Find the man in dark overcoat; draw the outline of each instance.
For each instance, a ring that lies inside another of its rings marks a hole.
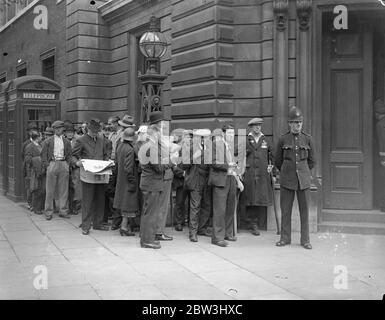
[[[377,122],[376,125],[376,130],[378,142],[380,162],[381,167],[380,168],[380,186],[382,194],[380,205],[380,210],[385,213],[385,106],[384,102],[380,99],[375,102],[374,109]]]
[[[297,196],[300,216],[301,230],[301,236],[300,243],[306,249],[312,249],[309,237],[309,192],[311,184],[311,174],[310,170],[315,166],[314,145],[312,137],[302,131],[303,117],[299,108],[293,106],[289,111],[288,119],[290,131],[280,137],[277,144],[275,159],[275,165],[280,172],[280,201],[282,221],[281,222],[281,239],[275,244],[278,246],[284,246],[291,243],[291,219],[292,209],[295,193]]]
[[[92,223],[93,229],[98,230],[107,231],[109,230],[108,226],[103,225],[103,221],[105,201],[105,184],[97,184],[81,181],[82,191],[82,232],[84,235],[88,235]],[[82,136],[77,139],[72,154],[75,162],[78,167],[82,167],[81,159],[85,159],[102,160],[106,161],[110,159],[111,153],[111,147],[99,133],[101,129],[100,121],[97,119],[91,119],[87,127],[87,132]]]
[[[246,214],[251,224],[252,232],[256,236],[261,235],[257,227],[266,224],[267,205],[268,206],[272,205],[272,189],[270,177],[270,173],[272,169],[273,157],[271,146],[264,135],[261,130],[263,119],[261,118],[253,118],[248,124],[250,131],[246,139],[246,167],[244,175],[244,198],[246,209]]]
[[[138,171],[137,164],[135,160],[134,140],[135,132],[135,125],[124,130],[122,136],[122,140],[117,147],[115,161],[116,159],[116,166],[117,178],[114,201],[113,204],[114,208],[119,209],[121,213],[122,219],[120,230],[120,234],[123,236],[134,236],[133,227],[135,218],[139,209],[138,204],[138,195],[139,191],[138,184]]]

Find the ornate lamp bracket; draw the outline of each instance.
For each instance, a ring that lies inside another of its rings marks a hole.
[[[299,25],[300,30],[303,31],[307,31],[309,28],[311,12],[312,12],[312,0],[298,0],[296,1],[297,9],[297,14]]]
[[[278,31],[282,31],[286,29],[287,25],[288,15],[288,10],[289,4],[288,0],[274,0],[273,6],[274,16],[275,14],[276,27]]]

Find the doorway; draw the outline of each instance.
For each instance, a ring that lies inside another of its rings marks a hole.
[[[376,122],[373,110],[374,101],[379,98],[384,99],[385,85],[384,75],[385,69],[385,27],[382,23],[385,19],[385,14],[381,12],[359,12],[349,13],[349,30],[334,30],[331,15],[324,14],[322,21],[323,25],[322,46],[322,143],[323,209],[345,209],[373,210],[379,207],[382,177],[378,176],[379,168],[378,145],[375,129]]]

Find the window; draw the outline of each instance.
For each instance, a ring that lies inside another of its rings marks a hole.
[[[52,56],[42,60],[42,74],[43,76],[48,78],[54,80],[55,76],[55,67],[54,69],[55,62],[55,58],[56,57]]]
[[[22,69],[17,70],[17,78],[19,77],[26,76],[27,74],[27,69],[25,66],[24,68],[20,68]]]
[[[6,73],[4,72],[5,73],[1,73],[0,76],[0,83],[2,83],[6,82]]]

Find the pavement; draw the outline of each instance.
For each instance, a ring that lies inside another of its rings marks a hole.
[[[324,233],[311,234],[312,250],[306,250],[299,245],[299,233],[293,234],[291,246],[275,247],[278,236],[273,232],[262,232],[261,236],[256,237],[245,231],[238,234],[238,241],[225,248],[212,245],[208,237],[199,237],[199,242],[193,243],[188,240],[187,228],[181,233],[167,228],[174,241],[162,242],[162,248],[158,250],[140,248],[138,237],[121,237],[117,231],[91,231],[89,236],[82,235],[79,228],[80,216],[73,216],[69,219],[61,219],[56,214],[51,221],[46,221],[44,217],[33,214],[19,205],[0,195],[0,299],[149,299],[153,300],[182,299],[296,299],[381,299],[385,291],[385,236],[375,235],[356,235]]]

